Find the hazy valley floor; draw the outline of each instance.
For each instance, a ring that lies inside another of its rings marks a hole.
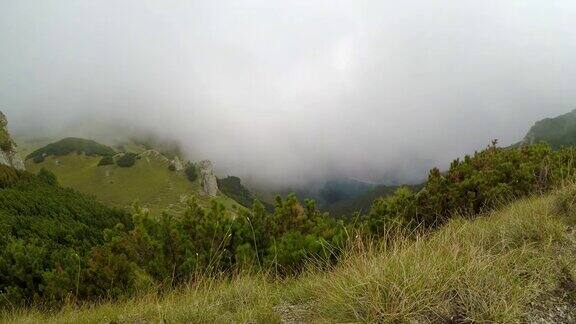
[[[399,239],[390,244],[367,246],[360,244],[338,265],[329,271],[310,270],[296,278],[279,280],[264,274],[239,275],[227,280],[203,278],[177,291],[161,295],[148,293],[132,299],[95,305],[69,306],[58,312],[49,314],[34,310],[20,310],[2,314],[2,323],[139,323],[143,322],[162,323],[187,322],[198,323],[219,322],[259,323],[302,322],[532,322],[576,322],[576,239],[573,225],[576,221],[576,190],[566,190],[555,194],[518,201],[498,211],[475,220],[455,219],[433,234],[415,239]]]

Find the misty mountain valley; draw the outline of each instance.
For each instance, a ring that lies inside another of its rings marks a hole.
[[[43,2],[0,0],[0,281],[0,323],[576,323],[576,45],[576,3],[566,0],[510,2],[498,1],[279,1],[53,1]]]

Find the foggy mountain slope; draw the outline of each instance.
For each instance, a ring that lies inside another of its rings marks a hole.
[[[531,144],[543,141],[547,143],[552,147],[556,149],[566,146],[572,146],[576,145],[576,110],[572,110],[571,112],[555,117],[546,118],[535,123],[535,124],[528,132],[523,140],[523,141],[518,144]]]

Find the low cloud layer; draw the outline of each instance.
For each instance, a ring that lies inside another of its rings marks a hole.
[[[403,1],[353,0],[332,0],[142,1],[4,0],[0,2],[0,108],[8,114],[14,131],[45,135],[66,124],[95,119],[126,123],[177,137],[194,159],[211,158],[223,173],[232,173],[257,181],[292,185],[338,175],[380,182],[395,174],[408,181],[422,176],[423,170],[434,165],[444,165],[456,156],[482,148],[494,137],[506,145],[519,140],[535,120],[576,109],[576,2],[569,0],[480,1],[470,0]]]

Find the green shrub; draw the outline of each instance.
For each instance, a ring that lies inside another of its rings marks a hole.
[[[144,276],[157,283],[170,279],[170,284],[186,282],[190,279],[190,275],[197,272],[220,273],[243,267],[264,269],[275,268],[280,275],[300,272],[309,258],[317,258],[331,261],[344,242],[345,233],[342,222],[333,220],[318,211],[313,202],[307,202],[303,207],[293,195],[284,200],[279,199],[276,211],[269,215],[261,204],[256,203],[252,212],[242,211],[236,219],[232,218],[224,206],[214,201],[210,209],[201,208],[195,201],[190,201],[183,213],[178,218],[165,214],[160,218],[151,216],[146,210],[136,206],[133,220],[135,229],[128,231],[117,229],[108,231],[106,244],[95,249],[91,272],[97,277],[108,276],[98,281],[113,282],[115,286],[107,286],[108,294],[119,286],[132,292],[138,289],[134,278]]]
[[[114,165],[114,160],[113,156],[108,155],[103,157],[102,158],[99,162],[98,165],[99,166]]]
[[[0,129],[0,149],[3,151],[8,151],[12,149],[14,145],[14,143],[10,136],[8,132],[5,128],[1,128],[3,129]]]
[[[0,164],[0,188],[5,188],[12,185],[17,182],[21,180],[22,178],[26,173],[21,172],[13,168],[3,164]]]
[[[12,145],[13,146],[11,141],[7,140],[8,141],[1,141],[0,144],[0,149],[3,151],[10,151],[12,149]]]
[[[198,173],[196,168],[194,164],[190,163],[188,163],[185,168],[185,173],[187,177],[187,178],[190,182],[194,182],[198,177]]]
[[[169,170],[174,172],[175,170],[176,172],[176,165],[175,167],[174,163],[170,163],[168,167]]]
[[[116,159],[116,164],[121,167],[129,167],[133,166],[136,162],[137,156],[137,154],[129,152],[130,153],[124,153],[123,155]]]
[[[58,184],[56,175],[52,172],[48,170],[45,168],[41,168],[41,169],[38,174],[38,177],[44,181],[48,184],[55,186]]]
[[[576,148],[565,148],[555,152],[547,144],[540,144],[518,148],[506,149],[496,147],[496,141],[492,146],[480,152],[453,161],[448,171],[443,173],[437,168],[431,170],[427,181],[419,192],[415,192],[407,188],[401,188],[394,195],[377,200],[368,214],[363,216],[366,227],[371,232],[385,233],[387,224],[403,224],[412,227],[432,228],[441,224],[456,214],[471,216],[490,210],[504,202],[531,194],[543,192],[556,188],[565,181],[575,178],[576,166],[573,162],[576,158]]]
[[[20,306],[40,303],[46,306],[58,305],[73,293],[78,298],[89,299],[103,296],[101,287],[103,283],[96,281],[88,271],[92,248],[104,243],[105,229],[113,227],[120,223],[124,228],[131,228],[130,216],[125,212],[109,208],[88,197],[69,189],[62,188],[57,185],[52,174],[45,170],[38,176],[0,165],[0,178],[4,187],[0,192],[0,308]]]
[[[33,157],[33,162],[37,164],[41,163],[45,161],[45,157],[42,153],[41,155],[37,155]]]

